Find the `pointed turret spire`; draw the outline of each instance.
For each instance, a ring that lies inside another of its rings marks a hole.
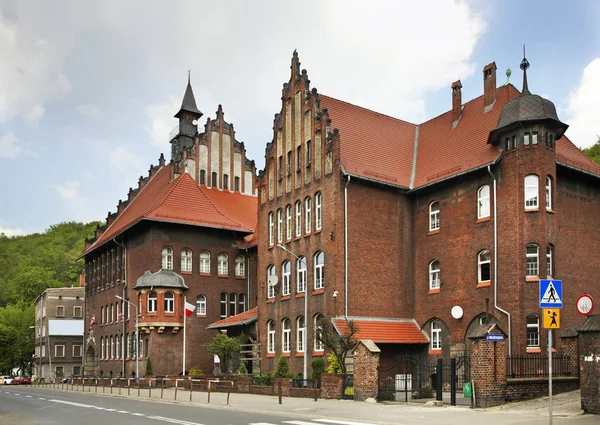
[[[187,112],[195,119],[200,118],[203,114],[197,107],[190,80],[190,71],[188,71],[188,81],[187,85],[180,110],[175,114],[175,118],[182,118],[183,112]]]
[[[522,95],[527,94],[531,94],[528,88],[527,76],[526,72],[530,65],[527,59],[526,60],[525,49],[525,44],[523,47],[523,59],[520,65],[520,69],[524,70],[523,71],[523,88],[521,94]]]

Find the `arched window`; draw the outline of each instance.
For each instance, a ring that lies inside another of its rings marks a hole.
[[[238,300],[239,307],[238,312],[241,313],[245,312],[246,310],[246,295],[242,293],[243,294],[239,294]]]
[[[321,230],[322,228],[322,194],[323,193],[319,192],[315,194],[315,229],[317,230]]]
[[[430,337],[431,343],[431,350],[442,350],[442,342],[441,335],[442,331],[441,322],[438,320],[433,320],[431,323],[430,331],[431,339]]]
[[[437,202],[432,202],[429,206],[429,231],[433,231],[441,229],[440,228],[440,213],[439,202],[435,201]]]
[[[224,174],[223,177],[223,189],[228,189],[229,187],[228,182],[229,184],[229,176],[228,174]]]
[[[221,313],[221,318],[226,318],[227,316],[227,308],[228,294],[226,293],[221,293],[221,310],[220,315]]]
[[[213,187],[217,187],[217,178],[218,176],[216,172],[212,172],[211,177],[211,186]]]
[[[193,255],[191,250],[186,248],[182,250],[181,255],[181,271],[184,272],[191,272],[192,270],[192,255]]]
[[[218,256],[218,275],[220,275],[224,276],[228,275],[228,258],[227,254],[221,252]]]
[[[429,289],[431,290],[440,288],[440,262],[435,260],[429,263]]]
[[[538,202],[539,195],[538,188],[538,175],[527,175],[524,182],[525,184],[525,188],[524,192],[525,198],[525,210],[534,210],[539,208]]]
[[[166,292],[164,296],[164,311],[167,313],[174,313],[174,293],[170,292]]]
[[[154,292],[149,292],[147,296],[147,312],[150,313],[156,313],[157,309],[157,294]]]
[[[200,253],[199,266],[199,272],[205,274],[210,274],[210,254],[208,251],[204,251]]]
[[[245,275],[245,257],[240,255],[235,258],[235,276],[238,277],[244,277]]]
[[[314,316],[315,341],[314,339],[314,351],[324,351],[324,345],[322,341],[320,340],[320,336],[322,332],[322,328],[321,321],[324,317],[320,314],[318,314]]]
[[[112,302],[110,305],[110,323],[113,323],[114,321],[114,307]]]
[[[487,282],[491,281],[491,255],[489,250],[482,250],[478,255],[478,281],[479,283],[483,282]]]
[[[142,314],[142,310],[143,304],[142,293],[138,294],[138,307],[137,312],[138,316]]]
[[[269,238],[269,245],[274,245],[274,217],[273,212],[270,212],[268,216],[268,220]]]
[[[206,296],[204,295],[199,295],[196,300],[196,308],[197,306],[196,312],[197,316],[205,316],[206,314]]]
[[[534,244],[531,244],[526,247],[526,276],[539,276],[539,251],[538,246]]]
[[[286,238],[287,240],[291,240],[292,236],[292,209],[291,205],[287,205],[286,210]]]
[[[281,209],[277,209],[277,242],[280,243],[283,241],[283,213]]]
[[[484,185],[479,188],[478,193],[478,219],[485,218],[490,216],[490,185]]]
[[[237,294],[233,293],[232,292],[229,296],[229,300],[230,308],[229,314],[230,316],[234,316],[236,315],[237,301]]]
[[[296,340],[297,344],[296,351],[299,352],[304,352],[305,346],[305,339],[306,331],[305,320],[303,316],[299,316],[297,320],[297,335]]]
[[[286,296],[290,295],[291,291],[291,263],[288,261],[286,261],[282,263],[282,296]]]
[[[322,289],[324,286],[324,252],[317,252],[314,257],[313,262],[314,260],[314,289]]]
[[[295,237],[300,237],[301,235],[302,223],[302,205],[300,201],[295,202]]]
[[[116,346],[115,357],[119,358],[121,356],[120,345],[121,336],[120,335],[116,335],[115,338],[116,342]]]
[[[271,277],[276,275],[276,273],[275,266],[271,265],[267,268],[267,297],[270,298],[274,298],[275,296],[275,286],[271,283],[272,279]]]
[[[115,343],[114,338],[111,334],[110,339],[110,357],[111,359],[115,357]]]
[[[286,353],[291,351],[291,326],[290,321],[287,317],[282,320],[282,352]]]
[[[267,346],[267,352],[270,353],[274,353],[275,351],[275,322],[271,320],[267,322],[267,333],[268,337]]]
[[[200,184],[206,184],[206,171],[204,170],[200,170]]]
[[[104,358],[110,358],[110,342],[109,337],[105,337],[106,352],[105,350],[106,357]]]
[[[236,176],[235,178],[234,176],[234,191],[240,191],[240,177]]]
[[[306,159],[305,163],[306,167],[309,167],[311,164],[312,157],[311,146],[311,142],[309,139],[305,144],[305,151]]]
[[[548,210],[552,210],[552,179],[550,176],[546,176],[546,209]]]
[[[308,198],[305,198],[305,233],[311,233],[312,214],[311,210],[312,204],[312,200],[310,197],[306,197]]]
[[[307,266],[305,257],[299,257],[296,263],[297,273],[297,293],[302,293],[306,292],[307,276]]]
[[[162,250],[162,269],[168,270],[172,270],[173,268],[173,252],[172,248],[168,247],[164,247]]]
[[[102,358],[102,360],[105,356],[105,352],[104,339],[102,336],[100,339],[101,353],[100,358]]]
[[[100,309],[100,323],[101,325],[104,324],[104,309],[103,305]]]
[[[526,347],[540,347],[539,322],[539,317],[536,315],[528,315],[526,318],[526,330],[527,334],[526,339]]]
[[[124,335],[123,346],[122,351],[123,349],[123,357],[128,358],[130,357],[130,345],[129,347],[130,341],[130,335],[131,334],[127,333],[125,334]]]
[[[552,245],[547,245],[546,259],[547,273],[547,277],[550,278],[554,275],[553,270],[553,264],[554,250]]]

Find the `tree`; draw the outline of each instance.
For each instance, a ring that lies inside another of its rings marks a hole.
[[[280,356],[275,370],[274,373],[274,378],[291,378],[292,374],[289,367],[289,363],[287,357],[281,356]]]
[[[321,318],[318,323],[319,327],[315,331],[315,338],[323,344],[325,348],[332,351],[339,362],[343,374],[346,374],[346,361],[347,355],[355,349],[358,343],[355,336],[358,331],[358,328],[354,321],[346,319],[343,329],[340,329],[341,334],[336,330],[331,321],[324,318]]]
[[[229,372],[229,364],[233,353],[239,353],[241,349],[240,342],[237,337],[228,337],[227,335],[219,333],[213,337],[213,339],[208,343],[204,345],[205,348],[210,355],[218,355],[221,363],[221,370],[225,372]]]
[[[593,145],[591,147],[582,149],[582,152],[587,156],[594,162],[599,165],[600,165],[600,138],[599,136],[597,142]]]
[[[147,357],[146,361],[146,365],[145,376],[153,376],[153,368],[152,363],[150,357]]]
[[[34,351],[34,330],[29,327],[34,325],[34,308],[31,304],[20,303],[18,304],[0,308],[0,367],[3,373],[8,373],[14,368],[18,368],[21,372],[30,371]]]

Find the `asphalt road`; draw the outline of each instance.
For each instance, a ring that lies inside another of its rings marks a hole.
[[[331,424],[338,425],[359,425],[355,422],[316,418],[310,420],[299,418],[295,420],[289,416],[282,416],[252,412],[248,413],[238,411],[140,400],[47,390],[41,390],[30,387],[0,387],[0,424],[5,425],[59,425],[77,424],[94,425],[106,425],[111,423],[132,425],[169,423],[181,425],[323,425]]]

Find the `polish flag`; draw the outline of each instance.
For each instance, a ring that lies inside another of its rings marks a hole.
[[[186,317],[191,317],[196,307],[192,304],[185,301],[185,311]]]

